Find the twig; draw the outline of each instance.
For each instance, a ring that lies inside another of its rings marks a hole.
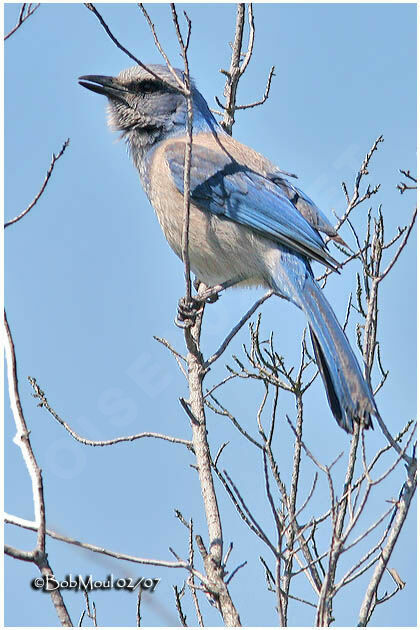
[[[277,551],[276,549],[262,529],[255,519],[247,506],[238,489],[230,477],[226,470],[222,471],[226,477],[244,512],[247,516],[247,518],[252,524],[255,529],[253,530],[259,532],[259,536],[266,544],[274,554],[277,558]]]
[[[204,623],[202,615],[200,608],[196,590],[196,585],[194,581],[194,575],[191,573],[187,580],[187,583],[190,589],[191,594],[193,601],[197,617],[200,627],[204,627]],[[193,533],[193,521],[191,518],[190,521],[187,525],[189,530],[189,562],[191,566],[194,567],[194,556]]]
[[[213,395],[209,395],[214,402],[219,408],[219,410],[209,403],[209,401],[205,400],[205,404],[217,414],[225,416],[229,418],[233,424],[239,431],[248,440],[255,446],[260,449],[263,448],[260,443],[256,440],[243,428],[232,414],[224,407],[221,404]]]
[[[184,13],[188,27],[187,43],[184,43],[180,29],[175,4],[171,3],[171,10],[180,48],[184,63],[184,93],[187,105],[187,118],[184,167],[184,215],[182,239],[182,259],[184,263],[184,272],[186,287],[186,293],[185,298],[188,304],[191,300],[191,278],[189,254],[190,203],[190,188],[192,149],[193,141],[192,135],[193,123],[193,108],[189,66],[187,51],[191,32],[191,22],[184,10]]]
[[[44,192],[50,178],[54,169],[55,164],[61,157],[64,153],[69,144],[70,140],[68,138],[64,143],[62,147],[57,155],[53,154],[52,159],[45,178],[43,183],[39,191],[31,203],[27,207],[27,208],[14,218],[4,224],[4,229],[17,222],[23,218],[36,204]]]
[[[92,620],[94,627],[97,627],[96,608],[95,604],[96,603],[92,602],[92,611],[91,611],[89,598],[87,590],[83,590],[84,598],[85,598],[86,612],[89,618]],[[139,591],[141,591],[141,588],[139,588]]]
[[[363,161],[355,180],[353,195],[351,199],[350,199],[345,182],[342,183],[343,190],[348,204],[344,213],[335,227],[335,230],[338,231],[355,207],[378,192],[380,185],[376,186],[371,190],[369,185],[365,192],[362,196],[360,193],[360,184],[363,176],[368,175],[368,167],[373,154],[377,150],[380,143],[384,141],[382,133],[375,141]],[[327,242],[331,239],[330,238],[327,238]]]
[[[230,442],[224,442],[219,448],[215,458],[214,459],[214,463],[216,467],[218,462],[218,461],[224,449],[229,443]],[[222,564],[226,564],[226,556]]]
[[[411,502],[416,490],[417,480],[416,462],[413,462],[408,469],[407,479],[400,497],[394,523],[387,542],[382,551],[379,560],[367,589],[359,614],[359,626],[366,626],[369,619],[373,611],[372,608],[374,598],[381,580],[401,531],[409,510]]]
[[[228,346],[234,337],[239,331],[246,322],[262,304],[274,294],[274,290],[269,290],[258,300],[254,304],[247,312],[230,332],[220,346],[216,352],[204,363],[204,368],[207,369],[221,356]]]
[[[187,627],[188,626],[187,622],[187,618],[183,612],[181,602],[181,597],[183,593],[183,588],[180,593],[180,591],[178,591],[177,585],[173,585],[173,591],[174,589],[176,607],[178,612],[179,618],[183,627]]]
[[[206,577],[196,570],[189,566],[187,562],[180,560],[175,562],[170,561],[139,557],[128,554],[118,552],[102,547],[81,541],[58,533],[47,528],[45,532],[47,536],[65,543],[76,546],[89,551],[121,560],[149,566],[154,566],[178,569],[179,568],[184,569],[188,571],[192,571],[197,578],[204,583],[206,583]],[[10,524],[21,527],[28,530],[37,531],[37,526],[34,522],[12,515],[6,513],[4,517],[4,522]]]
[[[404,238],[399,247],[392,260],[387,267],[380,276],[379,282],[383,280],[391,270],[398,259],[402,251],[405,247],[416,220],[417,210],[416,208],[413,213],[412,218],[409,225],[407,230],[406,230]]]
[[[237,106],[236,102],[238,85],[240,79],[246,71],[252,56],[255,37],[255,29],[252,4],[248,4],[248,12],[249,34],[247,50],[241,64],[241,53],[245,20],[245,6],[242,2],[237,5],[237,12],[234,41],[232,47],[231,63],[229,70],[220,70],[220,72],[226,76],[226,81],[224,90],[225,102],[224,106],[216,96],[216,101],[223,111],[223,119],[220,124],[229,135],[232,135],[232,129],[235,122],[235,112],[239,109],[245,109],[256,106],[265,102],[268,98],[271,84],[271,80],[274,75],[274,67],[271,69],[268,80],[264,96],[260,102],[256,102],[248,105]]]
[[[54,575],[47,558],[45,542],[46,531],[45,516],[45,506],[42,473],[37,462],[31,445],[29,433],[21,404],[18,383],[16,357],[14,343],[7,319],[6,312],[4,312],[5,346],[8,376],[9,397],[17,432],[14,438],[14,442],[20,449],[29,474],[31,479],[35,521],[34,528],[37,533],[37,541],[36,548],[31,552],[23,552],[26,558],[21,555],[20,559],[31,560],[38,568],[44,578]],[[60,591],[60,589],[50,591],[51,598],[61,625],[68,627],[73,626]],[[17,551],[9,546],[9,554],[18,558]]]
[[[4,36],[4,42],[17,31],[22,25],[39,7],[40,3],[34,5],[31,3],[27,4],[23,3],[19,14],[18,21],[14,28],[10,29],[12,30]]]
[[[164,60],[170,72],[177,84],[178,90],[186,96],[186,85],[180,78],[176,72],[162,46],[158,38],[155,27],[151,20],[150,16],[142,3],[138,3],[138,6],[141,10],[148,24],[153,36],[155,44],[160,53]]]
[[[137,627],[141,627],[141,610],[142,588],[139,588],[138,591],[137,601],[136,610],[136,625]]]
[[[192,450],[192,441],[154,432],[144,432],[128,436],[121,436],[107,440],[91,440],[81,436],[73,430],[67,422],[60,417],[54,409],[50,406],[43,390],[41,390],[34,377],[27,377],[35,393],[32,395],[39,400],[38,406],[45,408],[56,421],[63,426],[70,435],[77,441],[89,446],[108,446],[123,442],[130,442],[138,439],[149,438],[161,439],[173,443],[181,444]]]
[[[271,87],[272,78],[275,76],[274,71],[276,67],[272,66],[269,74],[265,90],[263,97],[259,100],[249,104],[241,105],[236,105],[236,110],[243,110],[253,108],[257,106],[263,105],[268,99]]]
[[[237,376],[236,374],[230,374],[224,378],[210,389],[211,390],[206,390],[205,398],[211,395],[214,391],[228,382],[238,377]]]
[[[187,374],[185,369],[181,362],[181,361],[186,362],[186,358],[175,350],[169,342],[165,339],[154,335],[154,339],[163,345],[171,352],[175,359],[178,365],[178,366],[185,377],[186,378],[187,378]]]
[[[405,171],[402,169],[400,169],[400,173],[401,173],[408,179],[416,183],[416,186],[408,185],[404,182],[399,182],[401,183],[397,185],[397,188],[400,192],[402,195],[406,190],[413,189],[417,189],[417,179],[411,175],[409,170]]]
[[[101,24],[107,34],[116,46],[122,51],[137,64],[159,81],[163,82],[166,85],[170,85],[173,89],[174,86],[161,77],[150,68],[142,62],[123,46],[112,33],[102,16],[96,8],[93,3],[84,3],[85,7],[92,12],[93,12]]]
[[[247,563],[247,561],[245,561],[243,562],[237,566],[226,581],[226,584],[230,584],[229,583],[240,569],[244,567]]]

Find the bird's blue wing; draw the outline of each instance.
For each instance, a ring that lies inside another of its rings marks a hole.
[[[277,186],[281,188],[285,195],[309,223],[316,229],[332,237],[337,237],[337,231],[325,215],[307,195],[301,190],[282,176],[269,173],[268,178],[275,182]]]
[[[191,197],[195,205],[204,210],[229,219],[252,228],[262,234],[288,247],[335,269],[338,264],[329,254],[320,235],[291,201],[282,187],[275,182],[249,169],[244,165],[237,162],[226,152],[213,150],[193,143],[192,152],[190,178]],[[184,165],[185,143],[177,141],[169,144],[164,153],[175,185],[182,195],[184,191]]]

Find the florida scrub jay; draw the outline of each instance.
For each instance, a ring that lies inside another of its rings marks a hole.
[[[235,281],[239,285],[255,285],[268,287],[303,310],[308,320],[316,359],[325,387],[331,410],[339,425],[348,432],[352,432],[354,420],[366,428],[372,427],[371,415],[379,415],[370,387],[363,377],[358,362],[334,313],[315,280],[310,265],[310,260],[316,260],[333,269],[340,265],[329,254],[320,232],[341,241],[333,226],[311,200],[285,177],[290,176],[252,149],[240,143],[224,132],[211,113],[202,95],[193,84],[193,138],[191,168],[191,195],[189,241],[189,256],[191,269],[198,278],[209,286]],[[185,98],[176,88],[175,80],[165,65],[150,65],[150,69],[163,79],[165,83],[138,66],[123,71],[116,77],[94,75],[82,76],[79,80],[81,85],[108,98],[109,125],[115,130],[122,132],[146,193],[155,211],[168,242],[177,255],[181,257],[183,222],[183,180],[187,111]]]

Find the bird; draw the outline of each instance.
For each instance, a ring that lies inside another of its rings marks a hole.
[[[191,97],[193,109],[192,147],[190,177],[189,262],[195,277],[208,286],[266,286],[302,310],[307,318],[316,362],[324,384],[330,408],[339,426],[353,434],[356,422],[364,429],[373,428],[372,416],[380,417],[375,400],[345,333],[313,274],[310,261],[316,261],[337,272],[341,266],[329,253],[324,235],[344,244],[335,228],[312,200],[291,181],[296,175],[280,169],[261,154],[230,136],[215,119],[205,99],[191,78]],[[169,67],[153,64],[143,67],[139,65],[121,71],[118,76],[86,75],[79,77],[79,85],[108,98],[108,124],[125,141],[144,190],[153,208],[170,247],[182,260],[182,238],[184,219],[184,166],[187,132],[187,101]],[[184,80],[183,70],[174,69],[178,79]]]

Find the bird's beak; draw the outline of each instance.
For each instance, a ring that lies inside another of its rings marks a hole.
[[[116,78],[110,76],[96,75],[85,75],[79,77],[79,84],[88,89],[99,94],[124,100],[124,94],[127,93],[127,89],[120,84]]]

